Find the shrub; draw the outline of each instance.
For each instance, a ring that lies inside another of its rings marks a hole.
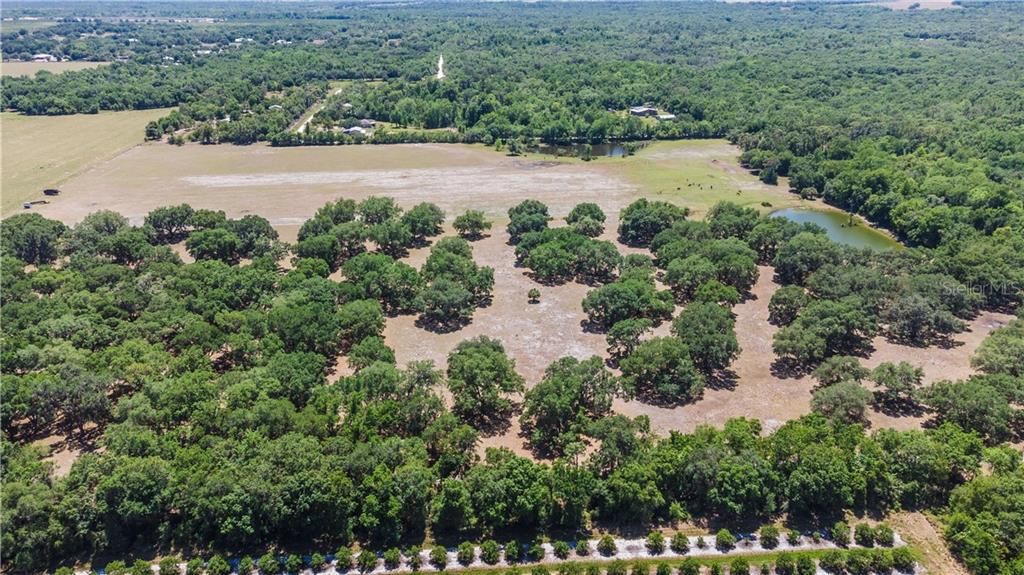
[[[704,549],[708,546],[703,536],[699,536],[697,539],[696,544],[699,549]]]
[[[159,571],[160,575],[180,575],[180,558],[175,556],[162,558],[159,563]],[[252,571],[253,567],[251,558],[245,557],[242,561],[243,564],[247,558],[249,562],[249,571],[243,571],[240,563],[240,574],[245,575]]]
[[[601,568],[595,564],[591,564],[586,567],[585,575],[601,575]]]
[[[874,542],[879,545],[885,547],[891,547],[894,545],[895,535],[892,528],[888,524],[882,523],[874,527]]]
[[[841,547],[845,547],[849,545],[850,541],[850,529],[847,523],[843,521],[838,521],[831,530],[831,535],[835,544]]]
[[[204,561],[200,558],[192,558],[186,565],[186,575],[201,575],[204,571]],[[124,573],[124,562],[115,561],[113,570],[109,564],[107,570],[108,575],[119,575]],[[272,575],[280,572],[280,565],[275,558],[274,563],[274,569],[265,573]]]
[[[700,563],[692,557],[688,557],[680,564],[679,571],[679,575],[700,575]]]
[[[208,575],[229,575],[232,571],[231,567],[222,555],[217,554],[211,558],[207,566],[207,571]],[[146,568],[143,572],[144,575],[149,568],[147,563]]]
[[[136,559],[133,563],[129,571],[131,575],[152,575],[152,567],[150,563],[141,559]],[[227,575],[231,571],[230,567],[221,556],[220,560],[227,569],[227,573],[221,571],[220,575]],[[222,565],[218,564],[216,569],[222,570]]]
[[[311,555],[310,566],[314,573],[321,571],[324,567],[326,562],[324,556],[319,553],[314,553]],[[240,568],[240,574],[241,572],[241,566]]]
[[[748,562],[745,558],[740,557],[733,560],[730,565],[730,575],[749,575],[750,571],[750,566]]]
[[[262,556],[260,558],[257,563],[257,567],[262,575],[275,575],[280,572],[280,564],[275,556],[268,552]],[[188,573],[192,573],[190,569]]]
[[[575,551],[578,556],[584,557],[590,555],[590,544],[589,540],[584,539],[577,542],[576,546]]]
[[[506,562],[511,563],[515,563],[519,561],[522,555],[522,550],[518,542],[513,540],[505,544],[505,553],[504,553]]]
[[[553,543],[553,553],[557,558],[561,559],[565,559],[569,556],[570,552],[570,548],[567,542],[559,540]]]
[[[874,543],[874,529],[869,525],[865,523],[860,523],[855,526],[854,531],[854,539],[857,544],[864,547],[873,547]]]
[[[105,571],[111,575],[127,575],[128,569],[124,561],[116,560],[106,564]],[[202,561],[199,559],[195,559],[189,562],[189,565],[198,560],[198,569],[194,572],[198,573],[202,567]],[[190,568],[189,574],[194,573]]]
[[[819,564],[822,570],[832,574],[841,574],[845,569],[846,563],[844,555],[841,551],[835,550],[830,550],[821,556]]]
[[[762,546],[767,549],[772,549],[778,546],[780,533],[778,529],[773,525],[766,525],[761,528],[759,532],[759,538]]]
[[[800,545],[802,540],[801,535],[799,531],[795,529],[792,529],[787,532],[787,542],[792,546],[796,546]]]
[[[795,560],[788,553],[780,553],[776,559],[775,570],[776,575],[795,575],[796,565]]]
[[[437,570],[444,570],[448,561],[446,549],[442,546],[433,546],[430,552],[429,557],[430,562]]]
[[[608,534],[602,536],[598,542],[597,547],[598,552],[605,556],[611,556],[616,554],[617,550],[616,541]]]
[[[893,567],[901,573],[907,574],[911,574],[915,572],[916,563],[916,559],[911,551],[905,547],[900,547],[892,550]]]
[[[627,570],[626,563],[621,560],[614,560],[608,564],[606,571],[606,575],[627,575]]]
[[[470,541],[464,541],[458,546],[457,555],[457,561],[461,564],[467,566],[472,563],[475,557],[475,547]]]
[[[559,575],[584,575],[584,571],[582,566],[578,563],[574,562],[566,562],[560,566],[558,571]]]
[[[723,575],[721,564],[715,563],[711,565],[711,567],[708,574],[712,575]]]
[[[394,547],[387,550],[383,553],[383,560],[385,568],[389,570],[397,569],[401,563],[401,553],[399,549]]]
[[[544,559],[546,552],[545,548],[540,540],[536,540],[528,549],[528,555],[532,561],[538,562]]]
[[[887,549],[873,549],[870,554],[871,564],[871,568],[874,573],[881,575],[886,575],[892,573],[895,563],[891,550]]]
[[[656,575],[672,575],[672,568],[669,564],[664,562],[657,563],[656,571]]]
[[[815,575],[817,572],[817,567],[814,560],[805,555],[798,558],[796,566],[796,571],[797,575]]]
[[[716,533],[715,540],[715,548],[722,552],[727,552],[733,549],[736,545],[736,540],[729,530],[723,528]]]
[[[689,540],[687,536],[681,533],[675,533],[672,537],[670,543],[670,547],[672,551],[678,554],[686,554],[689,550]]]
[[[360,572],[367,573],[375,569],[377,565],[377,558],[376,554],[369,550],[362,550],[359,554],[356,560],[358,568]],[[294,572],[289,569],[289,573],[294,573]]]
[[[538,565],[539,566],[534,566],[531,570],[531,575],[550,575],[550,571],[546,567]]]
[[[490,565],[493,565],[499,562],[500,558],[500,546],[495,540],[491,539],[483,542],[480,547],[480,557],[483,562]]]
[[[407,563],[412,571],[418,571],[422,565],[421,548],[418,546],[413,546],[408,549],[405,554],[407,558]]]
[[[352,567],[353,554],[351,548],[342,545],[335,553],[335,567],[338,571],[343,573]],[[262,564],[261,566],[261,572],[262,570]]]
[[[846,561],[846,571],[853,575],[868,575],[872,570],[872,562],[869,550],[861,549],[855,549],[847,552]]]
[[[659,531],[651,531],[647,537],[646,542],[646,548],[651,555],[659,555],[665,552],[665,539],[663,534]]]
[[[630,570],[630,575],[650,575],[650,571],[647,565],[646,565],[640,561],[635,561]]]

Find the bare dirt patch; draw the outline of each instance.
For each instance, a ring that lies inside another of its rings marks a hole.
[[[914,549],[918,551],[924,573],[939,575],[969,575],[965,567],[952,556],[946,546],[941,533],[941,527],[935,524],[933,519],[921,513],[913,512],[902,512],[891,515],[887,520],[906,542]]]

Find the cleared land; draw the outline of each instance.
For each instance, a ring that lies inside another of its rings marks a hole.
[[[56,74],[68,71],[73,71],[92,68],[108,64],[107,62],[67,61],[69,62],[6,62],[0,63],[0,73],[4,76],[33,76],[40,71],[47,71]]]
[[[22,202],[42,198],[42,189],[50,187],[62,187],[65,180],[91,166],[113,157],[143,140],[143,133],[146,123],[169,113],[168,108],[142,111],[112,112],[93,115],[53,116],[28,116],[7,112],[0,113],[0,152],[2,167],[0,182],[0,208],[4,217],[20,210]]]
[[[524,199],[535,198],[548,203],[554,216],[564,215],[579,201],[594,201],[612,215],[640,195],[658,197],[691,207],[698,215],[722,199],[753,205],[769,202],[774,208],[803,204],[782,186],[765,186],[734,163],[739,151],[722,140],[657,143],[630,158],[604,158],[591,162],[509,157],[482,146],[430,144],[414,145],[278,148],[263,146],[170,146],[153,143],[137,147],[65,183],[61,198],[39,210],[45,215],[73,223],[96,209],[114,209],[138,223],[150,209],[184,201],[195,207],[221,209],[233,217],[256,212],[277,225],[298,225],[328,200],[339,197],[394,196],[403,206],[431,200],[451,214],[469,208],[481,209],[494,218],[503,218],[508,208]]]

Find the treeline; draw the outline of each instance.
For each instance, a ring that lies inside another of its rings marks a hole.
[[[2,513],[4,562],[17,571],[36,571],[81,556],[122,553],[146,544],[234,553],[255,547],[361,545],[378,549],[419,544],[427,531],[443,539],[545,533],[696,518],[733,522],[786,516],[793,523],[831,526],[845,510],[953,509],[948,523],[953,547],[977,573],[1011,573],[1022,566],[1017,507],[1021,471],[1019,453],[998,444],[1020,423],[1020,320],[992,335],[974,360],[986,376],[935,386],[923,401],[935,410],[937,426],[923,431],[865,430],[846,407],[815,398],[815,413],[764,434],[759,422],[736,418],[723,427],[656,438],[646,418],[630,419],[609,410],[618,395],[648,401],[691,401],[738,353],[729,307],[756,280],[756,261],[773,261],[787,284],[800,287],[807,302],[794,308],[773,301],[774,317],[793,315],[808,335],[845,344],[847,318],[876,313],[865,301],[880,265],[893,282],[885,296],[926,298],[938,279],[912,280],[924,255],[911,251],[874,255],[838,248],[817,231],[723,203],[703,222],[687,221],[685,209],[642,199],[620,213],[619,239],[655,249],[656,257],[606,258],[598,235],[605,214],[586,203],[571,211],[569,228],[549,229],[547,207],[531,200],[509,212],[518,253],[548,281],[588,281],[596,285],[583,304],[597,329],[607,329],[623,375],[618,378],[599,359],[562,358],[548,367],[541,382],[525,394],[521,419],[533,449],[554,459],[539,463],[496,448],[477,458],[480,437],[513,416],[524,382],[500,341],[480,336],[452,348],[444,372],[426,361],[399,366],[382,336],[386,315],[418,313],[430,329],[446,329],[450,317],[469,318],[493,286],[493,272],[473,263],[471,244],[488,226],[477,212],[459,215],[457,228],[467,237],[437,239],[421,271],[392,258],[438,234],[444,214],[427,203],[403,211],[389,198],[331,202],[301,227],[297,246],[284,246],[263,218],[228,219],[221,213],[181,206],[153,210],[140,228],[111,212],[94,213],[72,228],[30,213],[3,220],[3,359],[4,508]],[[80,435],[101,428],[103,452],[83,454],[66,477],[54,479],[28,439],[44,434]],[[897,364],[866,375],[827,344],[815,375],[824,391],[872,377],[877,382],[914,380]],[[654,284],[655,264],[669,271],[703,270],[663,292]],[[641,338],[652,322],[671,320],[674,301],[687,303],[667,338]],[[340,353],[354,373],[327,385],[332,363]],[[182,239],[196,263],[185,265],[167,245]],[[827,284],[810,278],[829,264],[840,265]],[[288,271],[276,263],[290,248],[296,256]],[[1010,489],[1005,499],[973,496]],[[336,268],[344,272],[340,283],[326,278]]]

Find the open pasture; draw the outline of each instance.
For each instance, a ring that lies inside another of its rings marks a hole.
[[[641,195],[667,200],[689,207],[698,216],[722,199],[758,207],[765,201],[775,209],[803,203],[781,186],[765,186],[735,163],[738,149],[721,140],[658,142],[629,158],[603,158],[590,162],[551,159],[543,156],[510,157],[481,146],[429,144],[378,146],[275,148],[264,146],[170,146],[155,143],[139,146],[72,179],[61,188],[66,192],[58,201],[39,210],[46,216],[74,223],[98,208],[119,211],[137,224],[154,207],[185,202],[197,208],[222,209],[230,218],[254,212],[269,219],[274,225],[298,225],[326,201],[340,197],[362,198],[371,195],[390,195],[405,206],[424,201],[434,202],[450,214],[470,208],[480,209],[492,217],[503,218],[508,208],[529,197],[548,203],[554,216],[564,216],[577,202],[594,201],[612,215]]]
[[[7,76],[33,76],[40,71],[45,71],[57,74],[68,71],[74,71],[92,68],[107,64],[106,62],[75,61],[59,62],[19,62],[11,61],[0,64],[0,74]]]
[[[0,112],[0,150],[2,154],[2,178],[0,182],[2,193],[2,214],[6,216],[20,210],[22,202],[41,199],[43,188],[58,187],[63,190],[65,180],[98,163],[112,158],[121,152],[142,142],[144,129],[147,123],[169,113],[167,108],[141,111],[113,112],[90,115],[52,116],[26,116],[10,112]]]

